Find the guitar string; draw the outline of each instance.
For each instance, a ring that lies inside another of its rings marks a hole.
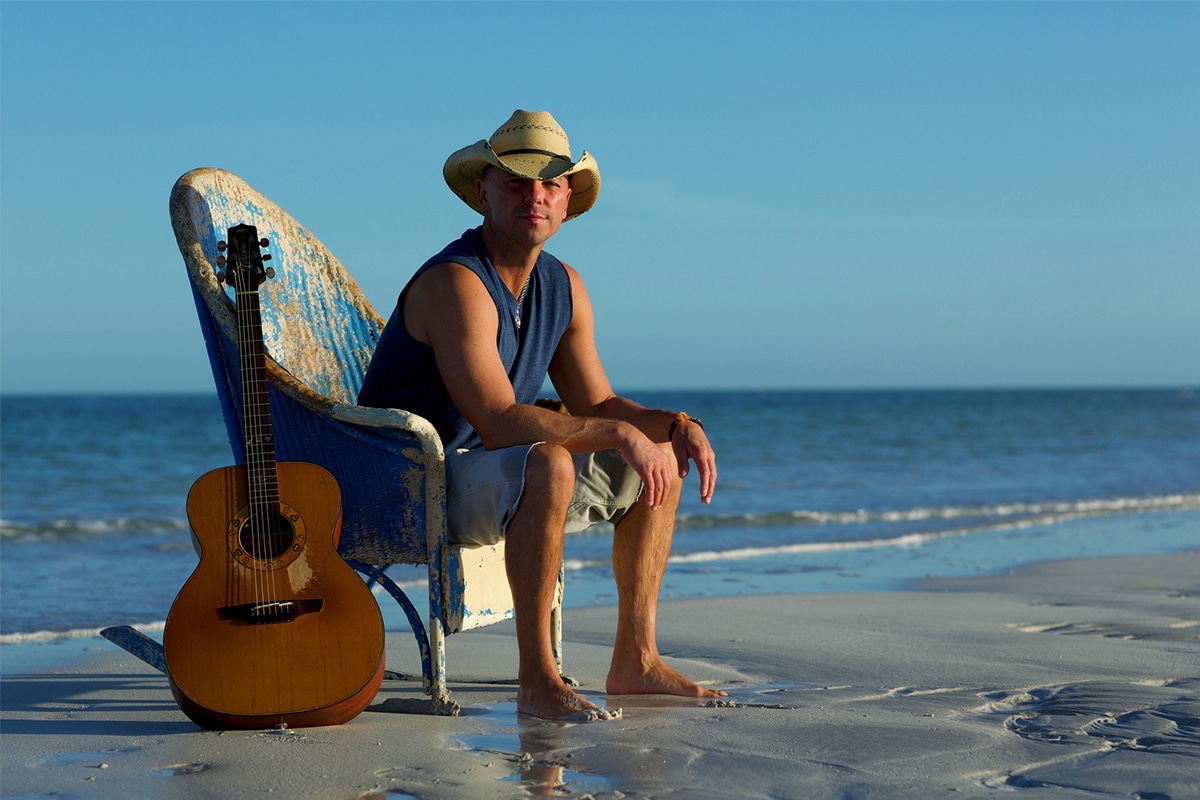
[[[262,352],[261,322],[259,302],[259,290],[247,290],[239,305],[239,339],[243,344],[240,357],[243,386],[243,423],[247,451],[246,471],[248,494],[250,553],[253,601],[256,605],[274,601],[273,583],[267,570],[254,568],[253,561],[271,555],[269,528],[271,504],[264,485],[264,468],[267,430],[263,420],[263,403],[268,401],[263,395],[261,359],[257,355]]]
[[[247,541],[239,542],[246,554],[248,560],[257,545],[257,503],[253,475],[254,456],[253,451],[254,421],[252,416],[253,400],[250,394],[252,383],[251,367],[248,361],[249,311],[247,307],[251,301],[250,291],[238,291],[238,314],[239,360],[242,385],[243,415],[243,436],[246,450],[245,473],[247,492]],[[252,570],[250,576],[254,595],[259,594],[258,575]],[[249,598],[238,597],[237,601],[244,601]]]
[[[256,372],[254,385],[257,393],[256,416],[258,435],[255,441],[259,450],[257,484],[260,494],[260,506],[262,510],[262,520],[260,552],[269,560],[275,555],[275,543],[272,538],[276,523],[277,497],[272,495],[273,491],[277,493],[277,483],[268,481],[268,471],[274,468],[272,434],[269,413],[269,398],[265,381],[263,357],[265,344],[262,340],[260,290],[255,293],[256,303],[254,329],[256,333],[254,367]],[[271,570],[263,570],[262,574],[268,603],[276,600]]]
[[[275,468],[268,396],[263,356],[265,345],[262,338],[260,289],[255,292],[255,317],[253,321],[253,329],[256,335],[254,357],[256,400],[255,410],[258,435],[255,440],[258,451],[258,472],[256,484],[260,494],[260,506],[262,515],[260,553],[268,560],[273,560],[277,548],[272,535],[276,528],[277,494],[277,482],[268,480],[272,476],[268,473]],[[266,602],[277,601],[272,569],[263,569],[261,573],[266,591],[264,595]]]

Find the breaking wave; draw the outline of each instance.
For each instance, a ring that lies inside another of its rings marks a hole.
[[[1158,497],[1107,499],[917,509],[875,512],[823,512],[801,511],[779,514],[766,514],[693,516],[679,521],[678,528],[683,530],[728,527],[803,525],[841,526],[874,523],[912,523],[961,520],[965,524],[929,530],[910,530],[890,535],[813,540],[748,547],[700,550],[672,555],[668,562],[675,565],[763,558],[773,556],[869,549],[916,547],[940,539],[1058,524],[1077,519],[1165,511],[1182,511],[1200,509],[1200,494],[1178,494]],[[571,559],[566,562],[567,570],[580,570],[607,564],[606,560]]]
[[[1200,493],[1192,494],[1177,494],[1158,497],[1094,499],[1027,503],[1019,502],[982,506],[958,506],[876,511],[822,511],[802,510],[783,512],[735,514],[681,514],[677,520],[677,530],[693,530],[721,527],[816,525],[844,525],[952,520],[970,518],[1012,519],[1022,517],[1037,517],[1052,520],[1057,517],[1100,516],[1168,510],[1184,510],[1200,508]]]
[[[187,532],[189,528],[187,521],[181,518],[133,517],[118,517],[107,519],[93,519],[69,517],[36,523],[21,522],[0,519],[0,542],[47,542],[76,539],[151,533],[173,534],[182,531]]]

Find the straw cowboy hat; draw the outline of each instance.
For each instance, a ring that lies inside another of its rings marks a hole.
[[[600,188],[600,175],[595,161],[585,150],[577,162],[572,160],[567,134],[548,112],[532,112],[517,110],[491,137],[457,151],[448,158],[443,169],[444,177],[450,189],[475,211],[482,213],[477,196],[476,182],[488,166],[494,166],[521,177],[541,180],[567,177],[572,193],[567,209],[566,219],[571,219],[589,210],[595,202]]]

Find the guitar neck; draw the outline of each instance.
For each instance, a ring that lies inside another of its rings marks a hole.
[[[260,254],[259,247],[267,244],[265,239],[259,243],[256,228],[248,225],[239,225],[229,229],[229,258],[227,265],[236,293],[235,305],[236,309],[242,405],[242,425],[245,450],[249,500],[252,508],[277,508],[279,503],[279,486],[269,399],[265,348],[261,322],[260,287],[267,276],[274,273],[262,269],[262,262],[271,256]]]
[[[243,428],[249,496],[252,506],[258,504],[277,505],[279,501],[278,481],[260,312],[259,291],[238,292],[237,298],[240,370],[242,389]]]

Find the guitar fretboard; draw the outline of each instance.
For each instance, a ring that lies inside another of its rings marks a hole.
[[[243,413],[243,428],[249,496],[251,508],[275,508],[279,503],[278,481],[266,371],[265,354],[260,313],[258,289],[237,292],[238,337]]]

